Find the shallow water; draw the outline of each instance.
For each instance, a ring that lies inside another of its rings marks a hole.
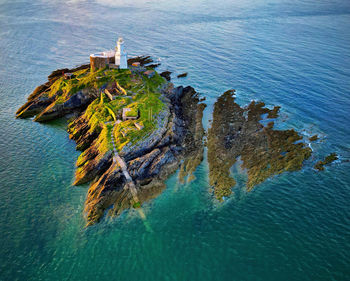
[[[350,272],[350,186],[349,163],[335,163],[321,173],[313,170],[311,165],[320,157],[334,151],[344,159],[350,159],[350,90],[350,2],[343,0],[329,1],[249,0],[233,1],[134,1],[132,5],[125,1],[52,1],[0,1],[0,178],[0,280],[331,280],[347,280]],[[255,99],[282,106],[282,128],[294,127],[310,135],[318,133],[324,136],[324,142],[312,145],[314,155],[300,172],[282,174],[263,183],[247,194],[244,189],[245,174],[236,166],[231,170],[238,183],[231,198],[222,204],[216,202],[210,193],[207,176],[208,168],[205,160],[197,169],[195,182],[181,186],[175,174],[167,182],[167,189],[157,198],[143,206],[147,219],[143,221],[135,211],[130,211],[115,219],[105,218],[101,223],[85,230],[82,211],[88,185],[73,188],[74,164],[79,154],[65,131],[65,123],[61,121],[45,124],[13,119],[16,109],[25,102],[27,95],[54,69],[73,66],[87,62],[90,53],[112,48],[120,34],[124,37],[130,55],[149,54],[163,62],[161,68],[177,73],[189,72],[188,77],[173,82],[178,85],[192,85],[208,100],[204,120],[207,127],[214,101],[225,90],[235,88],[241,105]]]

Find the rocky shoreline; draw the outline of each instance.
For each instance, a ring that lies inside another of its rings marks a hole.
[[[124,209],[141,207],[142,203],[157,196],[165,187],[164,181],[181,166],[185,166],[192,161],[191,168],[186,170],[186,174],[191,175],[202,158],[198,159],[198,155],[203,155],[203,142],[204,130],[202,124],[202,117],[205,106],[200,100],[198,95],[192,87],[173,87],[172,83],[165,81],[159,90],[163,108],[155,118],[156,128],[136,143],[130,142],[118,151],[125,163],[136,189],[138,202],[136,202],[127,184],[127,180],[119,164],[115,160],[115,156],[109,142],[110,134],[114,133],[105,124],[92,122],[93,117],[87,108],[95,101],[100,100],[100,90],[95,86],[84,87],[72,94],[65,93],[67,99],[63,102],[57,102],[62,94],[60,89],[52,95],[54,83],[66,73],[75,73],[79,71],[88,71],[90,65],[84,65],[74,69],[62,69],[55,71],[48,77],[49,81],[35,89],[26,102],[16,113],[16,118],[25,118],[34,117],[34,121],[45,122],[68,115],[74,115],[73,121],[69,122],[68,129],[69,137],[76,142],[76,148],[82,152],[77,161],[74,186],[91,182],[86,199],[84,208],[88,226],[100,221],[108,208],[111,216],[119,215]],[[133,58],[129,63],[140,62],[142,66],[153,61],[147,57]]]
[[[38,122],[45,122],[66,116],[71,116],[67,129],[70,138],[76,142],[76,149],[82,152],[77,160],[74,185],[90,183],[84,207],[87,226],[97,223],[105,214],[107,209],[110,216],[117,216],[124,210],[130,208],[140,208],[142,203],[159,195],[165,187],[164,181],[173,173],[179,169],[179,182],[194,180],[194,172],[203,159],[205,145],[203,141],[206,134],[202,124],[203,112],[206,106],[192,87],[174,87],[170,81],[170,72],[156,73],[150,57],[138,57],[129,60],[129,64],[139,62],[141,67],[155,73],[153,78],[147,77],[136,69],[126,70],[115,70],[103,69],[95,73],[91,71],[89,64],[72,69],[60,69],[53,72],[46,83],[37,87],[29,97],[27,102],[16,112],[16,118],[33,118]],[[294,130],[277,130],[273,127],[281,107],[267,108],[263,102],[252,102],[244,108],[235,102],[235,90],[229,90],[219,97],[214,105],[213,120],[209,127],[207,140],[209,171],[209,182],[217,199],[221,201],[232,193],[232,188],[236,183],[229,170],[240,158],[242,162],[241,167],[247,171],[247,192],[268,178],[286,171],[296,171],[302,168],[305,160],[311,156],[312,151],[299,133]],[[334,153],[325,160],[317,162],[315,168],[322,171],[325,166],[338,158]],[[122,118],[122,112],[127,107],[133,108],[138,116],[131,120]],[[112,85],[121,91],[115,97],[104,95],[103,89]],[[65,73],[73,73],[76,78],[72,80],[65,79]],[[314,135],[308,141],[317,141],[318,137]]]
[[[169,119],[162,128],[162,134],[156,134],[157,138],[149,137],[137,148],[133,147],[127,149],[120,154],[126,162],[128,171],[136,185],[137,193],[140,202],[133,202],[131,191],[125,188],[127,181],[119,166],[112,160],[113,156],[110,150],[103,155],[97,153],[98,136],[93,140],[90,147],[83,151],[84,160],[79,163],[76,174],[76,184],[92,181],[85,204],[85,209],[88,225],[95,223],[103,216],[105,210],[113,205],[108,215],[118,215],[125,209],[133,207],[137,203],[141,203],[157,196],[165,187],[164,181],[177,170],[182,162],[203,149],[202,139],[204,132],[201,122],[201,118],[204,107],[200,102],[197,94],[192,87],[178,87],[163,91],[164,97],[168,99]],[[89,133],[80,132],[86,128],[82,125],[77,131],[77,135],[70,135],[78,144],[78,139],[91,139]],[[190,117],[194,115],[195,119]]]

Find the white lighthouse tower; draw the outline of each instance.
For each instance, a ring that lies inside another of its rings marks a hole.
[[[115,65],[118,65],[120,69],[126,69],[128,68],[127,61],[127,53],[124,47],[124,43],[123,38],[120,37],[117,42],[117,45],[115,55]]]

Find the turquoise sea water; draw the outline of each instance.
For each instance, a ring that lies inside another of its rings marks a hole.
[[[0,1],[0,280],[350,280],[350,163],[335,163],[321,173],[311,169],[315,161],[331,152],[337,152],[343,161],[350,158],[350,1],[307,0],[169,1],[114,1],[110,0],[84,1],[18,1]],[[204,120],[207,127],[214,101],[225,89],[236,88],[241,105],[255,99],[282,106],[283,129],[293,127],[307,134],[321,133],[325,141],[312,145],[314,155],[300,172],[282,174],[263,183],[247,194],[244,189],[245,176],[239,167],[233,167],[232,172],[238,182],[233,196],[220,205],[209,192],[207,161],[203,161],[195,173],[197,179],[190,184],[180,185],[175,174],[167,182],[167,188],[159,197],[144,205],[146,220],[142,221],[135,211],[130,211],[115,219],[107,218],[97,225],[85,230],[82,212],[88,186],[73,187],[74,163],[79,154],[65,131],[65,123],[61,121],[45,124],[13,119],[16,109],[25,102],[27,95],[54,69],[73,66],[87,62],[90,53],[113,47],[118,36],[123,36],[130,54],[149,54],[163,62],[161,69],[168,69],[176,73],[189,72],[188,78],[173,81],[177,84],[193,85],[208,100]]]

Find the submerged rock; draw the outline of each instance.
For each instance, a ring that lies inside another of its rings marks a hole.
[[[316,141],[320,138],[319,137],[317,134],[312,136],[309,138],[309,141],[314,142],[312,141]]]
[[[203,160],[204,148],[203,140],[205,133],[202,123],[203,113],[206,106],[203,101],[192,87],[175,87],[161,77],[171,80],[169,71],[149,77],[137,71],[108,69],[91,72],[88,64],[74,69],[60,69],[55,71],[48,77],[49,81],[35,89],[26,102],[16,113],[16,117],[21,118],[35,117],[34,121],[43,122],[74,114],[67,128],[70,138],[76,142],[76,148],[82,152],[77,160],[74,186],[91,182],[85,202],[85,210],[87,225],[91,225],[99,221],[109,208],[108,214],[112,216],[118,215],[127,208],[138,208],[146,201],[159,195],[165,187],[164,181],[179,168],[179,182],[193,181],[195,170]],[[231,188],[235,185],[235,181],[230,175],[230,169],[239,157],[242,161],[242,168],[246,169],[248,174],[247,191],[272,176],[287,171],[293,171],[301,169],[304,160],[311,156],[311,149],[301,142],[302,137],[295,130],[275,130],[272,120],[278,117],[279,105],[271,109],[266,108],[264,103],[252,101],[247,107],[241,107],[235,101],[233,89],[224,93],[214,105],[213,120],[208,132],[207,140],[210,184],[214,187],[214,192],[217,199],[221,200],[231,194]],[[127,63],[140,62],[140,65],[149,67],[152,60],[148,55],[129,59]],[[315,168],[322,170],[324,165],[335,160],[334,155],[330,155],[325,161],[317,163]],[[122,114],[125,108],[137,112],[137,116],[126,117]],[[74,72],[74,79],[66,80],[63,74],[67,72]],[[263,116],[271,121],[266,126],[261,123]],[[110,94],[109,99],[103,94],[107,87]]]
[[[287,171],[295,171],[301,169],[304,160],[310,157],[311,153],[311,149],[304,143],[299,141],[303,138],[295,130],[277,130],[273,129],[274,123],[270,122],[265,126],[260,123],[263,114],[267,114],[267,118],[276,118],[280,107],[274,107],[272,110],[265,107],[265,103],[252,101],[247,107],[241,107],[235,102],[234,89],[226,92],[220,97],[214,105],[213,120],[210,128],[208,132],[208,158],[210,174],[209,175],[210,183],[214,188],[214,192],[217,199],[222,200],[222,198],[230,195],[232,187],[235,185],[235,181],[230,175],[230,169],[235,162],[240,157],[242,161],[242,168],[247,169],[248,179],[246,185],[248,191],[271,176]]]
[[[329,164],[339,159],[338,158],[338,157],[336,153],[332,153],[327,156],[326,156],[324,160],[321,160],[316,163],[314,167],[316,169],[320,171],[322,171],[324,170],[324,166]]]

